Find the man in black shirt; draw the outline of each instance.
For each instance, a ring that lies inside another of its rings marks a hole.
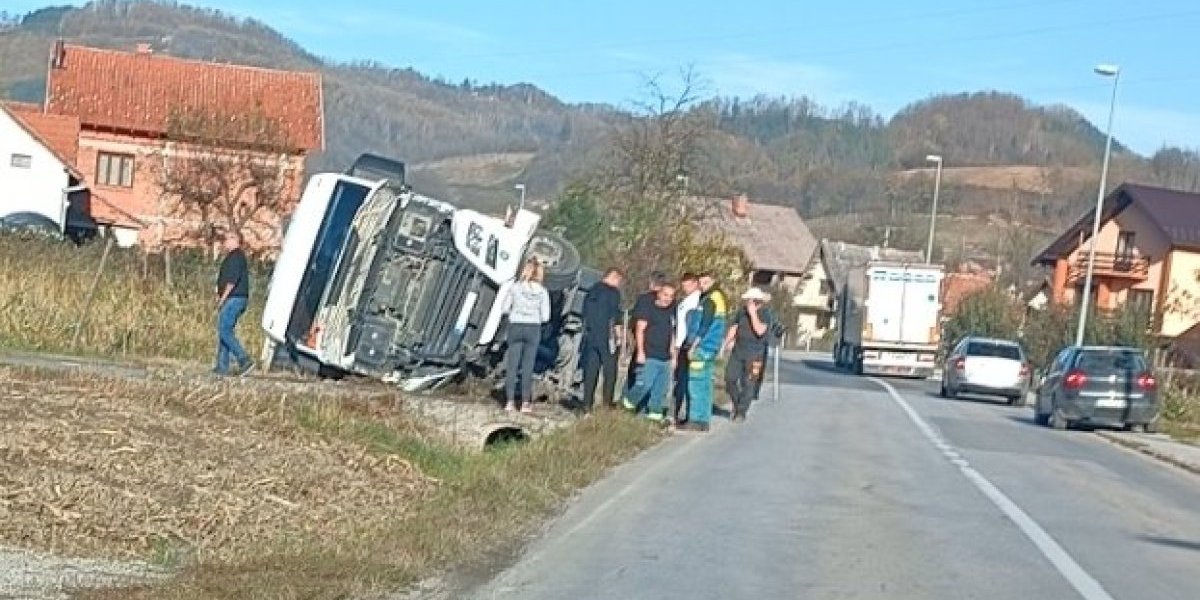
[[[581,349],[581,360],[583,372],[583,409],[590,412],[594,404],[594,398],[599,377],[603,372],[604,382],[603,396],[606,407],[612,405],[615,391],[617,367],[615,349],[621,345],[622,325],[621,295],[619,289],[623,279],[621,272],[611,268],[587,293],[582,310],[584,325],[584,333]]]
[[[636,326],[637,320],[655,305],[659,290],[667,281],[666,274],[660,271],[654,271],[650,276],[648,291],[644,292],[636,297],[634,305],[631,311],[629,323],[631,328]],[[638,366],[635,360],[630,360],[626,376],[625,388],[627,394],[635,383],[635,372]],[[631,329],[630,334],[634,333]]]
[[[246,309],[249,295],[250,283],[247,259],[241,247],[241,239],[239,234],[231,231],[224,235],[224,245],[225,255],[221,263],[217,284],[217,295],[218,317],[217,321],[218,345],[217,360],[214,372],[221,376],[229,374],[231,356],[238,361],[238,374],[245,375],[255,366],[236,336],[235,328],[239,319]]]
[[[659,287],[654,304],[642,310],[634,321],[635,351],[633,362],[636,366],[634,384],[627,393],[624,402],[625,409],[638,412],[645,402],[648,418],[659,422],[668,417],[667,394],[677,356],[674,342],[675,326],[674,304],[676,288],[668,283],[664,283]]]
[[[752,287],[742,296],[743,306],[726,335],[723,350],[732,347],[725,374],[726,388],[733,404],[731,419],[735,421],[744,421],[751,403],[757,394],[758,387],[762,380],[774,319],[767,304],[770,300],[770,295],[758,287]]]

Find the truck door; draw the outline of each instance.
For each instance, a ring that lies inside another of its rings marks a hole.
[[[904,267],[902,277],[902,297],[901,334],[898,340],[908,344],[929,344],[933,342],[932,333],[938,325],[938,306],[939,280],[937,271],[925,268]]]
[[[870,270],[868,287],[869,293],[867,312],[867,320],[872,341],[881,342],[898,342],[902,340],[903,328],[903,307],[905,291],[904,272],[903,267],[875,267]]]

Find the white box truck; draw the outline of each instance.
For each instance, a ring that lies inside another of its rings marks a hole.
[[[944,268],[940,265],[933,265],[872,261],[864,265],[851,268],[839,294],[837,310],[838,335],[834,350],[835,364],[858,374],[871,374],[929,378],[934,373],[940,338],[940,291]]]

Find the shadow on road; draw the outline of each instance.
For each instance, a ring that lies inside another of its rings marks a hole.
[[[1001,406],[1008,406],[1006,399],[985,396],[967,395],[961,394],[954,398],[943,397],[937,391],[927,391],[926,395],[936,399],[951,402],[968,402],[982,404]]]
[[[1032,414],[1020,414],[1018,415],[1006,415],[1006,418],[1014,422],[1038,428],[1042,428],[1042,425],[1037,424]]]
[[[1200,552],[1200,542],[1196,541],[1189,541],[1172,538],[1168,538],[1159,536],[1146,536],[1137,536],[1142,541],[1154,544],[1188,550]]]
[[[828,361],[809,359],[804,359],[799,361],[802,364],[807,368],[818,371],[843,375],[849,374],[848,372],[837,367],[832,362]]]

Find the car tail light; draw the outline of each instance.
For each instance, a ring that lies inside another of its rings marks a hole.
[[[964,371],[966,364],[966,358],[960,357],[954,360],[954,368],[958,371]]]
[[[1137,386],[1143,390],[1150,391],[1157,389],[1157,381],[1154,375],[1147,373],[1143,373],[1137,377]]]
[[[1076,390],[1081,389],[1087,382],[1087,377],[1085,373],[1079,370],[1074,370],[1067,373],[1067,374],[1064,380],[1064,385],[1067,389]]]

